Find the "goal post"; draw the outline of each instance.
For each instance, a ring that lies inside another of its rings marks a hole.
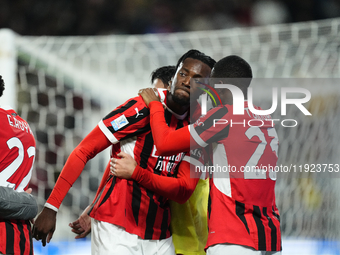
[[[31,183],[40,208],[44,204],[69,154],[89,131],[110,111],[128,99],[137,95],[139,89],[150,86],[150,75],[153,70],[164,65],[174,65],[182,54],[192,48],[197,49],[218,60],[227,55],[239,55],[251,64],[254,78],[278,83],[293,79],[299,79],[312,92],[312,99],[306,106],[314,116],[307,120],[298,115],[294,109],[288,112],[287,116],[301,120],[301,125],[295,128],[285,128],[278,126],[279,144],[279,164],[285,165],[294,164],[339,164],[340,139],[337,127],[340,123],[340,87],[336,84],[340,77],[340,59],[339,54],[340,36],[340,18],[319,21],[248,28],[167,34],[88,36],[55,37],[51,36],[34,37],[15,35],[7,30],[0,32],[0,42],[4,39],[3,33],[11,34],[9,44],[0,43],[0,66],[3,75],[7,77],[6,84],[14,84],[16,89],[13,93],[19,114],[28,121],[35,134],[37,142],[37,157]],[[282,220],[282,233],[285,238],[328,240],[339,240],[340,218],[340,178],[336,175],[329,176],[325,174],[309,175],[306,171],[298,175],[278,174],[276,197]],[[88,163],[80,177],[69,192],[60,209],[55,239],[73,239],[74,235],[70,230],[67,223],[76,219],[87,205],[92,201],[106,165],[109,160],[107,151],[93,159]],[[6,47],[10,48],[14,57],[5,65]],[[308,86],[305,81],[315,81],[320,78],[319,86]],[[259,102],[265,106],[272,103],[262,96]],[[264,93],[268,88],[261,89]]]

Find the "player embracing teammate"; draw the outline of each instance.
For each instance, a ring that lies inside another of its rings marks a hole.
[[[92,254],[174,254],[169,230],[170,212],[166,198],[184,202],[189,198],[198,182],[197,178],[190,178],[190,163],[200,165],[203,161],[182,152],[203,147],[212,146],[212,166],[234,166],[238,169],[257,167],[261,165],[275,167],[278,156],[278,140],[276,132],[272,126],[262,125],[257,126],[237,125],[231,126],[230,121],[223,125],[214,125],[216,119],[231,120],[244,124],[257,118],[249,112],[247,100],[244,104],[244,115],[233,116],[233,96],[228,89],[215,89],[223,104],[212,109],[195,123],[188,125],[187,113],[190,104],[189,96],[193,99],[197,99],[200,93],[197,83],[190,84],[190,79],[208,77],[213,63],[210,59],[196,51],[190,51],[178,61],[175,75],[169,92],[158,91],[158,98],[153,90],[147,89],[141,93],[145,103],[138,97],[129,100],[105,117],[71,154],[42,212],[36,220],[34,234],[35,238],[43,241],[43,246],[52,236],[55,228],[56,212],[67,192],[81,172],[87,161],[108,146],[112,146],[112,174],[108,178],[95,203],[90,214],[94,219],[92,223]],[[209,233],[206,248],[207,254],[232,254],[276,255],[281,253],[281,237],[279,213],[275,203],[275,172],[259,171],[214,173],[210,178]],[[238,56],[228,56],[217,62],[211,73],[211,77],[223,84],[231,84],[238,87],[247,99],[247,90],[252,78],[251,68],[247,62]]]
[[[146,171],[161,177],[172,176],[176,174],[178,179],[183,181],[181,192],[177,194],[178,201],[186,201],[194,190],[198,180],[190,178],[189,173],[190,164],[182,151],[169,157],[160,156],[154,143],[149,123],[149,112],[142,98],[138,96],[129,100],[108,114],[75,149],[69,157],[43,210],[36,220],[33,232],[33,236],[38,240],[42,240],[44,246],[52,237],[56,223],[56,214],[61,203],[70,188],[80,174],[88,160],[107,147],[111,146],[112,150],[111,157],[116,158],[120,152],[125,152],[134,158]],[[174,254],[174,252],[169,225],[171,218],[168,200],[159,193],[146,189],[133,180],[126,180],[116,177],[109,176],[90,213],[93,218],[91,243],[92,254]],[[197,50],[190,50],[179,59],[176,69],[177,70],[169,91],[160,90],[159,94],[166,107],[164,114],[167,122],[167,126],[174,130],[189,125],[189,116],[190,96],[198,98],[201,92],[197,87],[190,87],[190,78],[208,78],[215,61]]]
[[[276,206],[274,192],[276,177],[275,172],[263,171],[245,171],[213,173],[210,180],[210,196],[208,225],[209,229],[208,239],[206,247],[207,254],[228,254],[234,255],[244,254],[265,255],[281,254],[281,237],[279,212]],[[278,159],[278,139],[275,129],[270,125],[249,126],[245,125],[229,125],[232,118],[234,123],[248,123],[257,118],[248,110],[248,101],[244,101],[244,115],[233,115],[233,96],[229,89],[215,89],[223,104],[212,109],[195,123],[172,132],[165,124],[163,108],[152,89],[144,89],[141,94],[150,110],[151,126],[155,144],[161,154],[165,155],[171,153],[212,145],[213,156],[213,166],[234,166],[238,169],[255,169],[262,165],[275,167]],[[214,78],[215,83],[231,84],[239,88],[247,99],[247,90],[252,78],[252,71],[250,65],[244,60],[237,56],[228,56],[217,62],[212,71],[211,78]],[[123,159],[113,160],[112,169],[114,175],[132,179],[156,192],[163,192],[164,196],[171,196],[165,193],[172,188],[164,189],[160,183],[164,181],[155,176],[150,184],[144,177],[144,169],[137,165],[132,163],[132,159],[124,155]],[[222,125],[214,125],[218,119],[230,120]]]

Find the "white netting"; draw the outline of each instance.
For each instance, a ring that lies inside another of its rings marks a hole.
[[[218,60],[224,56],[234,54],[241,56],[251,64],[255,77],[260,78],[305,77],[334,78],[340,77],[339,51],[340,41],[340,19],[324,20],[325,21],[262,27],[187,33],[129,36],[115,35],[95,37],[27,37],[17,36],[16,41],[19,63],[17,84],[18,88],[19,113],[27,120],[36,133],[37,143],[37,154],[35,172],[32,180],[40,207],[44,203],[68,155],[84,136],[112,109],[137,93],[140,88],[149,86],[150,72],[160,66],[174,64],[183,53],[192,48],[198,49]],[[282,229],[285,236],[332,238],[338,238],[339,220],[337,212],[340,208],[339,178],[329,178],[325,175],[297,177],[283,174],[277,183],[277,201],[282,217]],[[329,95],[324,96],[309,106],[317,113],[323,109],[324,122],[311,120],[295,129],[278,128],[281,145],[279,164],[295,163],[294,155],[299,155],[299,162],[310,163],[324,163],[328,160],[334,161],[339,153],[339,147],[335,141],[339,137],[338,132],[328,132],[329,125],[339,122],[339,103],[339,89],[335,87],[332,91],[333,100],[329,100]],[[92,200],[108,159],[106,154],[93,158],[69,193],[61,208],[60,213],[63,224],[59,219],[57,232],[63,238],[71,232],[67,229],[68,213],[73,212],[71,218],[75,219],[86,205]],[[325,135],[328,141],[333,141],[330,151],[321,151],[326,148],[320,141]],[[305,146],[315,146],[320,149],[310,150]],[[315,162],[310,161],[314,157]]]

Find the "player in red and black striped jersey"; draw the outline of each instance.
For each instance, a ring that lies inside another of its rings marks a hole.
[[[176,71],[176,67],[173,65],[169,66],[163,66],[156,69],[151,73],[151,83],[154,88],[163,89],[167,89],[171,83],[173,77]],[[91,218],[88,214],[90,210],[93,206],[93,202],[91,205],[87,206],[81,214],[78,219],[70,223],[71,231],[76,234],[75,239],[85,238],[91,231]],[[103,175],[102,179],[102,183],[97,191],[101,191],[107,179],[109,172],[109,168],[107,168],[107,173]],[[94,202],[98,195],[97,193]]]
[[[213,142],[213,167],[215,171],[211,179],[210,187],[209,222],[209,233],[207,245],[207,254],[255,254],[280,254],[281,248],[281,238],[279,212],[276,206],[274,189],[276,177],[275,172],[272,171],[276,165],[278,156],[278,139],[270,116],[257,116],[249,111],[247,102],[244,103],[244,115],[232,115],[233,101],[231,92],[226,89],[216,89],[224,105],[211,109],[206,116],[202,117],[193,125],[171,132],[165,127],[162,115],[163,109],[150,90],[145,90],[142,95],[146,103],[150,108],[151,126],[156,146],[162,155],[206,146]],[[248,63],[236,56],[229,56],[217,62],[212,72],[211,78],[221,78],[224,84],[233,84],[239,87],[245,96],[252,77],[251,69]],[[142,170],[137,167],[132,176],[138,176]],[[248,78],[246,79],[229,79],[226,83],[223,77],[234,78]],[[173,139],[178,139],[182,143],[175,143]]]
[[[26,193],[19,193],[27,190],[29,182],[31,178],[35,154],[35,140],[32,132],[27,122],[23,119],[10,107],[0,107],[0,121],[1,125],[0,136],[0,187],[8,187],[2,190],[1,194],[8,194],[4,197],[1,197],[0,210],[0,253],[5,254],[20,254],[29,255],[33,254],[33,249],[30,220],[22,214],[24,213],[33,218],[36,214],[37,206],[33,197]],[[2,96],[4,88],[4,81],[0,75],[0,96]],[[13,205],[20,211],[10,213]],[[7,197],[17,199],[17,201],[6,201]],[[15,203],[26,202],[24,203],[11,205],[11,202]]]
[[[98,220],[108,222],[124,227],[127,232],[135,234],[139,236],[143,239],[152,239],[154,240],[168,238],[170,234],[168,227],[170,220],[170,212],[167,204],[167,200],[156,194],[142,188],[134,182],[124,180],[117,178],[111,178],[105,186],[102,194],[89,215]],[[122,151],[134,156],[140,166],[151,172],[162,176],[173,175],[177,166],[184,156],[184,152],[167,157],[159,157],[157,149],[153,144],[153,140],[149,125],[148,110],[141,97],[137,97],[118,108],[103,119],[98,125],[100,129],[110,141],[114,144],[111,157],[118,158],[117,154]],[[166,110],[164,116],[171,130],[188,125],[187,114],[179,115]],[[160,90],[159,92],[162,98],[166,98],[167,90]],[[119,143],[116,141],[125,141]],[[110,213],[115,210],[114,214]]]
[[[169,66],[163,66],[156,69],[151,73],[151,83],[154,88],[167,89],[171,83],[173,76],[175,75],[176,69],[174,65]],[[87,206],[81,214],[78,219],[70,223],[71,231],[76,234],[75,239],[85,238],[91,231],[91,218],[88,214],[90,210],[93,206],[93,202],[91,205]],[[109,168],[107,168],[107,174],[103,175],[102,180],[103,183],[100,186],[98,190],[99,192],[103,188],[104,184],[107,179],[109,172]],[[98,195],[96,193],[96,198]],[[173,235],[173,230],[172,233]]]
[[[278,138],[269,115],[260,122],[249,110],[247,102],[245,102],[243,115],[232,115],[232,106],[228,105],[215,108],[199,120],[199,124],[195,123],[190,131],[192,138],[201,146],[205,146],[209,143],[215,142],[213,157],[213,166],[215,171],[212,175],[210,190],[211,204],[210,208],[208,246],[226,242],[234,244],[249,246],[261,251],[281,251],[280,223],[276,206],[274,189],[276,177],[274,170],[277,160]],[[260,170],[262,165],[267,171],[256,171],[254,167]],[[228,171],[220,171],[224,166],[228,166]],[[248,126],[249,121],[253,121],[252,125],[263,125],[261,126]],[[223,134],[228,136],[223,138]]]
[[[184,155],[180,152],[168,157],[160,156],[154,144],[149,122],[149,112],[140,96],[129,100],[105,117],[98,125],[77,147],[71,154],[65,165],[51,194],[43,210],[36,220],[33,232],[35,238],[42,241],[44,246],[51,238],[55,229],[56,217],[56,212],[69,189],[80,174],[87,161],[105,148],[112,145],[112,158],[122,151],[129,153],[143,167],[148,171],[162,176],[173,175],[176,171],[185,178],[188,184],[182,190],[186,191],[187,200],[195,187],[197,180],[190,179],[186,169],[190,166],[187,161],[179,164]],[[96,229],[103,231],[102,226],[108,226],[102,222],[121,227],[128,233],[137,236],[143,240],[168,240],[171,235],[169,231],[170,213],[167,199],[142,187],[133,181],[129,181],[110,176],[103,186],[90,215],[95,219]],[[170,129],[174,130],[188,125],[189,95],[198,97],[200,93],[196,87],[190,87],[190,78],[209,77],[211,69],[215,61],[198,51],[192,50],[182,56],[178,62],[176,74],[169,92],[158,91],[163,98],[166,109],[164,116]],[[117,246],[110,243],[106,243],[96,237],[98,233],[92,236],[92,245],[97,246],[91,250],[93,254],[100,254],[105,251],[105,254],[122,254],[121,251],[133,254],[129,247],[119,250],[123,243]],[[157,253],[150,250],[148,254]],[[142,244],[138,249],[144,249]],[[168,251],[174,251],[170,247]]]

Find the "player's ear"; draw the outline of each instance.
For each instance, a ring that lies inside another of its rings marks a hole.
[[[171,87],[173,80],[174,77],[172,77],[170,81],[168,83],[167,90],[170,91],[171,89]]]

